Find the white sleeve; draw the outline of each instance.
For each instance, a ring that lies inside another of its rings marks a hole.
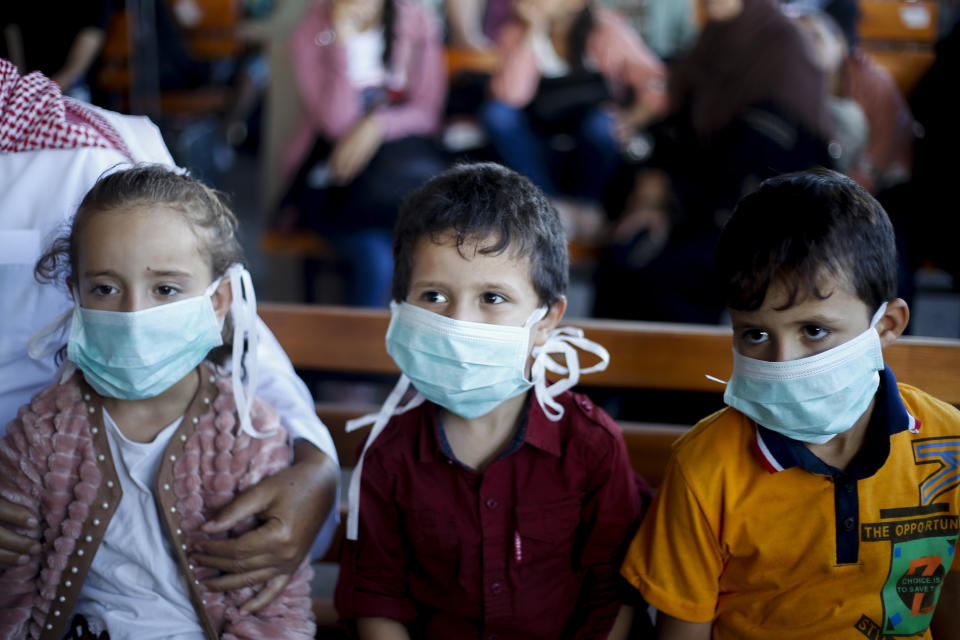
[[[258,318],[259,325],[258,350],[259,381],[255,393],[268,403],[279,415],[283,424],[293,439],[304,438],[339,464],[337,454],[329,431],[317,416],[313,399],[305,384],[296,374],[290,361],[275,337],[263,321]]]
[[[312,397],[304,382],[296,374],[289,359],[273,334],[259,316],[258,356],[259,378],[256,393],[276,411],[292,439],[303,438],[318,448],[339,465],[338,456],[328,429],[317,417]],[[310,556],[313,561],[323,556],[332,541],[339,521],[340,486],[338,481],[337,493],[333,508],[311,547]]]

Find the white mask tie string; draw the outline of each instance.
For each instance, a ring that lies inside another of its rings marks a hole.
[[[411,400],[401,407],[398,405],[410,387],[410,381],[405,375],[401,376],[379,411],[346,422],[345,431],[350,432],[362,427],[373,424],[351,476],[348,491],[348,513],[346,537],[350,540],[356,540],[358,535],[359,505],[362,470],[366,451],[381,433],[394,415],[399,415],[419,406],[426,400],[418,391]]]

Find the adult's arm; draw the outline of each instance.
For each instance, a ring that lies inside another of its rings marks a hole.
[[[264,524],[236,539],[210,541],[201,546],[196,561],[227,573],[208,582],[211,589],[226,590],[267,582],[267,586],[245,608],[257,611],[282,592],[293,573],[312,549],[312,557],[319,557],[327,548],[337,525],[339,467],[335,449],[328,431],[316,416],[312,399],[305,385],[295,373],[289,360],[266,325],[260,320],[260,348],[258,353],[261,380],[256,394],[273,407],[294,441],[294,460],[291,466],[263,480],[239,496],[203,527],[210,533],[227,531],[246,518],[254,515]]]
[[[609,84],[619,91],[632,89],[633,101],[624,112],[631,127],[641,127],[664,114],[667,108],[666,71],[662,62],[643,42],[620,14],[608,9],[598,8],[596,12],[597,25],[589,43],[589,52]]]
[[[529,104],[534,97],[540,81],[540,72],[531,40],[532,36],[528,27],[520,21],[511,21],[502,28],[498,41],[497,48],[499,63],[490,83],[491,98],[517,108],[522,108]]]
[[[485,3],[478,0],[446,0],[445,4],[451,40],[454,46],[463,47],[476,50],[483,50],[489,48],[492,44],[483,32],[482,26]]]
[[[18,25],[10,23],[4,26],[4,35],[7,53],[11,62],[15,64],[21,74],[25,73],[25,56],[23,46],[22,33]]]
[[[25,507],[10,502],[4,498],[0,498],[0,526],[0,549],[0,565],[16,565],[26,563],[30,554],[39,553],[40,549],[38,542],[32,538],[15,533],[14,529],[22,530],[36,528],[37,520],[31,511]]]
[[[41,521],[41,481],[47,469],[38,467],[29,453],[31,446],[48,447],[47,452],[35,458],[42,464],[49,460],[52,448],[48,434],[35,434],[28,440],[23,423],[19,418],[9,422],[7,434],[0,440],[0,496],[18,505],[28,516],[26,526],[20,527],[18,532],[31,541],[31,547],[8,564],[0,563],[0,611],[5,612],[0,622],[0,633],[12,637],[25,637],[29,623],[30,605],[25,605],[35,587],[35,579],[41,570],[42,548],[40,543],[42,531]]]
[[[105,36],[104,30],[98,27],[90,26],[82,29],[75,38],[71,46],[63,66],[51,78],[65,91],[85,75],[98,54],[103,44]]]

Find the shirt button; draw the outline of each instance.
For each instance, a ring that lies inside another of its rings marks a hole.
[[[495,582],[490,585],[490,589],[493,594],[496,595],[500,594],[503,590],[503,586],[500,582]]]
[[[587,411],[591,411],[593,407],[591,403],[587,400],[582,400],[581,403],[582,408]]]
[[[855,519],[852,517],[848,517],[844,519],[842,524],[845,531],[852,531],[855,526]]]
[[[492,498],[488,498],[485,502],[485,506],[489,509],[491,510],[496,509],[499,505],[498,501]]]

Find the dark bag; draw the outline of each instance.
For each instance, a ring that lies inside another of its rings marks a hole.
[[[551,78],[541,78],[536,94],[527,108],[527,112],[533,122],[537,126],[553,129],[565,129],[580,120],[588,111],[611,99],[611,94],[601,73],[590,71],[581,71],[559,77]]]

